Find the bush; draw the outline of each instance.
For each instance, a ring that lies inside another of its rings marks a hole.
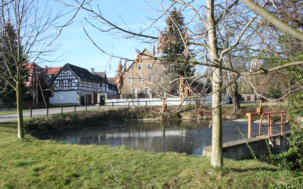
[[[283,168],[285,168],[290,170],[294,170],[303,171],[303,122],[299,123],[301,124],[295,123],[293,123],[292,129],[290,138],[288,136],[289,147],[288,151],[280,154],[274,155],[272,157],[271,162]]]

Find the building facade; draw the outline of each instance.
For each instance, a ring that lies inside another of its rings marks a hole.
[[[118,86],[117,80],[121,80],[122,85],[121,86],[121,92],[122,97],[147,97],[151,98],[153,96],[157,94],[156,89],[160,83],[161,77],[161,73],[163,75],[164,67],[159,61],[154,58],[153,54],[144,49],[141,53],[137,54],[135,61],[131,64],[128,68],[124,67],[123,73],[118,73],[115,81]],[[118,75],[123,76],[120,78],[118,78]]]
[[[112,86],[108,83],[106,78],[102,77],[94,72],[91,72],[86,69],[71,64],[67,64],[61,68],[58,74],[54,77],[53,82],[53,91],[54,89],[53,95],[50,99],[50,103],[54,105],[82,105],[95,104],[100,103],[101,99],[100,98],[102,94],[109,97],[117,94],[115,86]]]
[[[25,66],[27,76],[28,76],[25,82],[25,85],[27,89],[26,92],[26,96],[23,101],[24,107],[45,107],[51,94],[50,85],[50,79],[48,73],[48,68],[46,67],[44,68],[33,62],[34,63],[27,63]]]

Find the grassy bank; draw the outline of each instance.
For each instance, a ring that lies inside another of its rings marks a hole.
[[[225,168],[221,171],[211,169],[208,159],[189,156],[173,153],[151,153],[128,150],[121,148],[113,148],[105,146],[85,146],[62,144],[49,141],[41,141],[27,135],[23,142],[16,139],[16,127],[15,123],[0,123],[0,188],[6,189],[19,188],[17,189],[30,188],[58,188],[62,189],[67,188],[141,188],[233,188],[272,188],[276,186],[292,186],[295,188],[302,186],[299,182],[303,174],[280,170],[276,167],[255,160],[237,161],[225,160]]]
[[[105,111],[92,111],[84,112],[68,113],[52,115],[48,118],[44,117],[29,119],[25,121],[25,130],[32,135],[36,137],[43,138],[48,138],[54,134],[62,132],[66,130],[76,129],[80,129],[84,127],[95,127],[97,122],[99,127],[103,127],[103,124],[100,123],[113,120],[115,121],[134,120],[149,118],[153,118],[159,116],[159,114],[155,112],[155,113],[148,108],[124,108],[122,109],[111,110]]]
[[[15,111],[3,111],[5,112],[0,112],[0,115],[6,115],[15,114],[17,112]]]
[[[18,113],[14,110],[10,110],[12,111],[0,111],[0,116],[3,115],[11,115],[16,114]],[[23,110],[23,112],[29,112],[29,110]]]
[[[1,110],[0,115],[7,115],[16,114],[17,112],[13,110],[11,111],[2,111]]]

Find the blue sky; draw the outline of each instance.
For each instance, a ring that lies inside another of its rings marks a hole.
[[[152,50],[152,45],[133,39],[126,39],[122,36],[116,33],[109,33],[111,34],[102,33],[88,26],[84,19],[86,17],[93,21],[92,18],[87,17],[87,15],[83,11],[74,21],[74,23],[65,29],[58,40],[56,42],[56,50],[53,56],[56,57],[56,61],[49,63],[40,63],[40,65],[57,66],[61,66],[68,62],[88,69],[94,68],[97,71],[106,71],[109,77],[113,77],[116,72],[119,60],[113,58],[113,59],[97,50],[83,32],[82,28],[85,27],[90,34],[98,44],[108,51],[120,56],[130,58],[134,58],[136,54],[136,49],[142,50],[145,48]],[[105,1],[97,1],[102,7],[103,15],[118,24],[127,25],[130,29],[138,31],[150,23],[152,18],[155,18],[159,13],[156,9],[157,3],[153,3],[153,7],[143,0],[107,0]],[[52,9],[67,9],[61,4],[56,4]],[[157,24],[162,30],[165,26],[163,19]],[[152,35],[158,36],[158,31],[151,31]]]

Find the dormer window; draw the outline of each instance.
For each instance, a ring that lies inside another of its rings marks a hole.
[[[138,64],[138,70],[141,70],[142,68],[142,64]]]

